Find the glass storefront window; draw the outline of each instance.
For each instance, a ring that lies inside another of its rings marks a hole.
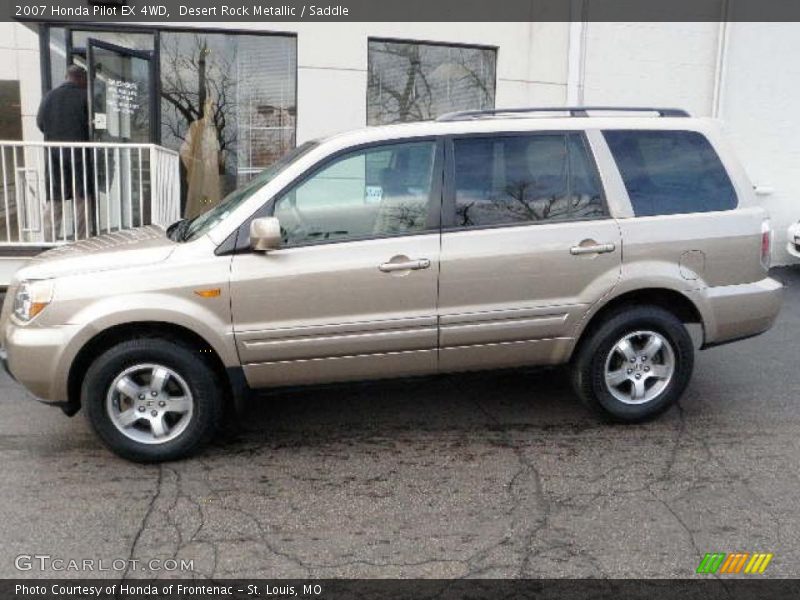
[[[72,44],[73,50],[81,49],[85,50],[89,38],[125,47],[132,50],[152,51],[154,48],[154,36],[150,33],[144,33],[117,31],[80,30],[72,29]]]
[[[228,193],[248,181],[293,148],[296,142],[296,38],[292,36],[209,32],[199,30],[161,31],[157,37],[154,32],[83,28],[49,27],[49,67],[52,88],[61,84],[68,64],[87,65],[89,41],[93,39],[95,48],[104,43],[141,56],[143,65],[148,56],[160,58],[158,66],[160,79],[146,86],[153,91],[160,86],[160,93],[148,122],[159,123],[160,144],[181,153],[181,183],[184,214],[190,217],[209,209]]]
[[[193,31],[165,31],[160,34],[161,119],[161,141],[164,146],[176,149],[181,153],[187,218],[193,216],[216,204],[220,198],[266,168],[295,145],[296,113],[296,40],[291,36],[212,33]]]
[[[49,63],[51,86],[56,87],[62,83],[68,63],[87,66],[89,46],[94,48],[97,71],[106,53],[96,49],[104,44],[115,47],[121,56],[128,51],[143,64],[151,57],[159,56],[157,80],[144,86],[160,93],[151,112],[147,112],[147,122],[160,123],[154,133],[160,144],[181,153],[181,183],[184,214],[190,217],[209,209],[228,193],[247,182],[294,147],[296,142],[296,37],[287,35],[266,35],[180,30],[154,32],[83,28],[49,27]],[[96,134],[93,139],[101,139],[104,128],[96,124]],[[147,139],[152,137],[145,126],[142,131]],[[97,80],[91,88],[96,88],[103,81]],[[151,111],[144,101],[142,110]]]
[[[487,48],[375,40],[370,40],[368,46],[368,76],[367,125],[375,125],[432,119],[444,113],[461,110],[495,108],[496,49]]]

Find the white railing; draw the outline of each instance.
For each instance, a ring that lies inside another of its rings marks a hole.
[[[153,144],[131,144],[0,141],[0,248],[10,246],[50,246],[87,238],[109,232],[150,224],[168,225],[180,218],[179,156],[176,152]]]

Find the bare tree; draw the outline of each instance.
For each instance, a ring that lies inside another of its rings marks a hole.
[[[473,48],[455,48],[403,43],[386,42],[370,46],[374,54],[370,61],[368,77],[371,109],[377,122],[388,123],[430,119],[436,117],[439,111],[480,108],[494,105],[494,64],[485,54],[493,51]]]
[[[378,56],[377,61],[390,57],[402,63],[405,76],[389,80],[378,73],[375,64],[371,63],[368,76],[370,89],[378,90],[377,99],[379,103],[380,121],[386,123],[404,122],[430,119],[432,115],[433,95],[431,86],[428,80],[428,75],[423,68],[420,46],[415,44],[403,44],[385,43],[376,50]]]
[[[212,52],[205,35],[193,34],[191,47],[187,49],[180,41],[183,36],[163,36],[161,48],[161,97],[173,110],[162,110],[162,125],[176,140],[185,140],[189,125],[200,118],[210,117],[214,126],[221,153],[236,146],[237,128],[228,125],[228,121],[235,112],[234,93],[236,85],[233,60],[223,53]],[[213,115],[204,115],[207,98],[213,100]]]
[[[495,74],[494,65],[487,64],[482,60],[476,61],[474,52],[463,48],[456,48],[451,58],[453,63],[460,68],[462,75],[457,79],[456,83],[478,91],[479,105],[474,108],[480,109],[489,106],[494,107],[494,91]]]

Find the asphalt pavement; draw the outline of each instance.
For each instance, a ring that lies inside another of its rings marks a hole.
[[[261,577],[265,578],[392,577],[692,577],[705,552],[769,552],[775,555],[764,576],[800,577],[800,280],[800,269],[779,269],[774,274],[787,283],[785,305],[776,327],[760,337],[698,353],[693,379],[681,403],[655,422],[633,426],[602,424],[573,397],[563,370],[528,370],[349,385],[264,394],[250,407],[242,432],[220,439],[194,459],[157,466],[136,465],[117,458],[97,442],[81,412],[74,419],[39,403],[4,374],[0,376],[0,577]],[[69,569],[69,560],[93,560],[94,572]],[[191,565],[166,572],[163,561],[171,559]],[[43,570],[33,555],[49,556]]]

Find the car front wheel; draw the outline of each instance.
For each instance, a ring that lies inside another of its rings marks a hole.
[[[217,374],[197,352],[186,346],[165,339],[148,338],[120,343],[99,356],[87,371],[82,388],[82,403],[97,434],[112,451],[127,459],[143,462],[153,462],[179,459],[194,452],[211,439],[222,418],[224,395]]]

